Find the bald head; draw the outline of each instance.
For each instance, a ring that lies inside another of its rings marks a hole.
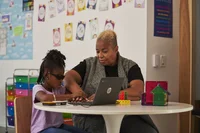
[[[106,42],[112,45],[113,45],[113,47],[117,46],[118,45],[117,42],[117,37],[116,33],[112,30],[106,30],[101,33],[100,34],[97,39],[97,42],[100,41]]]

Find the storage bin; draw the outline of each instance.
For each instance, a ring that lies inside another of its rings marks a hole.
[[[27,90],[23,89],[15,89],[15,92],[16,96],[28,96],[29,92],[28,94],[29,90],[25,89]]]
[[[8,125],[11,126],[15,126],[14,121],[14,116],[9,116],[7,117],[8,121]]]
[[[10,96],[14,96],[15,95],[15,91],[13,90],[7,90],[7,95]]]
[[[7,101],[7,106],[14,106],[14,102],[12,101]]]
[[[13,90],[14,89],[14,85],[7,85],[7,90]]]
[[[14,76],[14,77],[16,81],[17,82],[26,83],[30,82],[28,83],[33,83],[33,84],[37,82],[37,77],[29,77],[29,82],[28,80],[28,76],[24,76],[20,75],[21,76]]]
[[[7,96],[7,101],[14,101],[15,96]]]
[[[14,116],[14,107],[12,106],[8,106],[7,111],[8,109],[8,115],[13,116]]]

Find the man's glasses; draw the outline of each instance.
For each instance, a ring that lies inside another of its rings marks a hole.
[[[62,80],[63,80],[65,76],[63,75],[56,74],[50,73],[52,75],[55,77],[57,78],[55,79]]]

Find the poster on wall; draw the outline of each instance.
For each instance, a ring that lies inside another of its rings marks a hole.
[[[52,18],[56,16],[56,9],[55,0],[51,0],[48,2],[49,10],[49,17]]]
[[[46,7],[47,6],[42,4],[40,5],[39,6],[38,17],[38,21],[43,22],[45,21]]]
[[[2,15],[2,21],[3,23],[7,23],[10,22],[10,15]]]
[[[145,0],[135,0],[135,8],[144,8],[145,6]]]
[[[122,1],[120,0],[112,0],[112,8],[116,8],[122,5]]]
[[[90,25],[91,39],[93,39],[97,38],[97,37],[99,33],[98,19],[96,18],[89,20]]]
[[[23,0],[23,4],[22,11],[32,11],[34,8],[34,0]]]
[[[86,9],[86,0],[77,0],[77,4],[78,12],[82,11]]]
[[[154,0],[155,4],[154,2],[154,36],[163,37],[172,38],[173,36],[173,7],[172,2],[173,4],[172,0]]]
[[[75,0],[67,0],[67,16],[71,16],[74,15],[75,7]]]
[[[6,28],[0,28],[0,57],[2,55],[6,55],[6,51],[7,39],[7,32]]]
[[[62,45],[61,44],[61,39],[60,28],[57,28],[53,29],[53,45],[54,47]]]
[[[105,25],[104,31],[105,30],[114,30],[115,24],[115,22],[111,20],[106,20]]]
[[[109,8],[109,0],[99,0],[99,11],[107,11]]]
[[[61,12],[65,11],[65,0],[56,0],[58,13],[62,13]]]
[[[94,9],[95,11],[96,8],[97,0],[88,0],[87,7],[89,9]]]
[[[0,12],[1,24],[1,28],[6,29],[6,31],[4,30],[0,30],[0,56],[0,60],[29,60],[33,58],[33,52],[32,31],[32,21],[33,17],[32,12],[31,10],[28,9],[34,9],[29,6],[29,8],[25,9],[24,7],[26,2],[32,2],[28,0],[25,1],[21,0],[0,0],[1,5]],[[6,23],[2,22],[2,16],[4,16],[5,15],[9,15],[9,20],[8,17],[3,18],[5,22]],[[28,12],[23,12],[27,10],[29,10]]]
[[[80,40],[83,41],[84,40],[86,25],[86,23],[82,21],[79,21],[77,27],[76,36],[76,40]]]
[[[73,24],[71,23],[67,23],[69,24],[65,24],[65,42],[69,42],[73,40]]]

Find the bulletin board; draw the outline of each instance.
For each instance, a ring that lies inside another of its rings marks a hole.
[[[28,60],[33,58],[33,52],[32,31],[32,17],[33,19],[32,11],[27,11],[29,10],[24,11],[23,7],[24,7],[23,1],[21,0],[1,0],[0,3],[0,54],[0,60]]]

